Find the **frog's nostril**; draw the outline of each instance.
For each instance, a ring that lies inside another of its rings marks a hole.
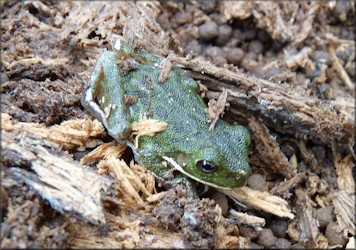
[[[246,176],[247,172],[244,170],[240,170],[236,176],[237,181],[238,180],[242,177]]]

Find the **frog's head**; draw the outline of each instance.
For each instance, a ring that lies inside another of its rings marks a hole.
[[[174,166],[180,171],[191,178],[202,183],[219,188],[233,188],[240,187],[246,184],[248,178],[250,173],[247,157],[239,160],[233,165],[224,158],[224,154],[218,149],[214,147],[205,147],[205,148],[197,150],[188,156],[184,154],[178,155],[177,159],[176,159],[179,166]]]

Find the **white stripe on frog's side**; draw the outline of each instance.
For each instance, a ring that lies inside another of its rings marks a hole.
[[[226,189],[230,190],[232,188],[223,187],[216,185],[215,184],[204,181],[192,175],[187,172],[177,163],[171,158],[166,156],[162,156],[162,158],[174,167],[174,168],[190,178],[196,181],[213,187],[221,189]]]
[[[108,126],[106,121],[106,117],[104,113],[100,107],[95,101],[94,98],[93,89],[88,89],[84,94],[85,103],[91,107],[93,111],[96,115],[100,116],[101,119],[100,119],[104,126],[105,127],[107,128]]]

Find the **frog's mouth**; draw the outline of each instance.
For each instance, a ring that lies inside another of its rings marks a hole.
[[[171,158],[166,156],[162,156],[162,158],[174,167],[174,168],[190,178],[198,182],[211,186],[215,188],[224,189],[230,190],[232,188],[219,186],[218,185],[208,182],[204,181],[200,179],[195,176],[194,176],[187,172],[176,162]]]

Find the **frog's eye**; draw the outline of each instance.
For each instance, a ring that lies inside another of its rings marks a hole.
[[[196,163],[198,169],[203,172],[206,173],[214,173],[217,169],[216,165],[212,162],[207,160],[201,160]]]

